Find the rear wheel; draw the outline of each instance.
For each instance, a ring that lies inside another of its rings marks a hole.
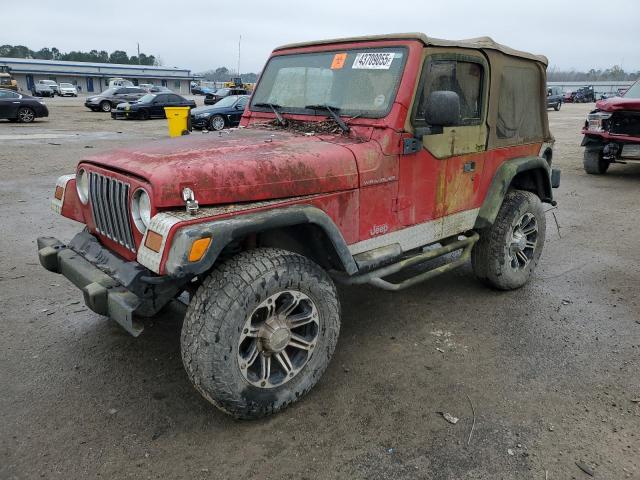
[[[22,107],[18,110],[17,115],[18,121],[22,123],[29,123],[33,122],[35,118],[35,114],[34,110],[29,107]]]
[[[206,399],[225,412],[237,418],[256,418],[277,412],[300,398],[313,387],[327,367],[337,342],[340,324],[340,308],[334,284],[325,271],[306,257],[280,249],[262,248],[241,253],[221,264],[205,279],[189,305],[182,329],[181,342],[183,362],[188,375],[195,387]]]
[[[224,129],[225,125],[225,121],[223,117],[220,115],[215,115],[210,119],[209,124],[210,130],[213,130],[218,131]]]
[[[603,158],[603,153],[601,149],[585,149],[583,157],[583,166],[586,173],[596,175],[600,175],[606,173],[611,163]]]
[[[474,272],[479,279],[490,286],[503,290],[510,290],[519,288],[526,284],[532,275],[542,252],[545,238],[546,221],[542,204],[537,195],[527,191],[513,190],[506,195],[495,221],[492,226],[480,232],[480,239],[472,251],[472,265]]]
[[[104,112],[110,112],[112,108],[111,103],[107,101],[104,101],[100,103],[100,110]]]

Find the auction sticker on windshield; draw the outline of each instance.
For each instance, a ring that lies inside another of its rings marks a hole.
[[[394,58],[395,54],[392,52],[370,52],[368,53],[358,53],[355,58],[351,69],[389,69]]]

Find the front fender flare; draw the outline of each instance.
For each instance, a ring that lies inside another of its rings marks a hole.
[[[505,162],[497,169],[484,201],[481,207],[476,221],[475,228],[485,228],[491,226],[494,222],[498,214],[499,210],[513,180],[518,174],[527,171],[535,171],[539,172],[537,178],[538,183],[538,188],[542,190],[541,200],[548,203],[552,202],[552,193],[551,168],[546,160],[541,157],[522,157],[509,160]]]
[[[358,268],[339,229],[328,215],[318,208],[307,205],[292,206],[234,216],[228,218],[205,220],[203,222],[182,227],[174,235],[165,266],[166,273],[175,277],[182,277],[188,275],[198,275],[211,269],[223,249],[232,241],[241,239],[250,234],[259,233],[279,228],[305,224],[312,224],[318,226],[327,236],[331,242],[347,274],[352,275],[357,272]],[[196,262],[188,262],[188,252],[194,240],[208,236],[212,238],[211,245],[202,259]]]

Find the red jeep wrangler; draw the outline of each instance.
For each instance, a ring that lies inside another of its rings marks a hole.
[[[584,136],[581,145],[586,147],[584,152],[583,163],[585,171],[590,174],[605,174],[611,163],[627,163],[627,161],[640,161],[640,80],[635,83],[620,97],[614,97],[596,102],[596,109],[589,114],[582,130]]]
[[[559,183],[560,172],[551,169],[552,141],[547,124],[545,74],[547,59],[504,47],[487,38],[456,42],[435,39],[419,34],[400,34],[304,43],[277,48],[268,61],[238,129],[212,134],[168,139],[83,158],[75,173],[57,180],[53,209],[87,226],[67,244],[50,237],[38,238],[39,258],[45,269],[63,274],[82,290],[86,304],[95,312],[111,317],[136,337],[143,330],[139,318],[153,315],[171,300],[187,291],[190,299],[180,339],[184,365],[191,382],[206,399],[234,417],[251,418],[274,413],[303,396],[320,379],[336,347],[340,325],[340,307],[334,281],[400,290],[471,261],[476,275],[488,285],[505,290],[522,287],[532,275],[543,248],[546,228],[542,202],[554,204],[551,188]]]

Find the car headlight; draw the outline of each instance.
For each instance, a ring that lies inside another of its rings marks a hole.
[[[196,118],[206,118],[210,116],[210,114],[208,113],[201,113],[196,115]]]
[[[136,228],[143,234],[145,233],[150,223],[151,217],[151,211],[150,198],[148,194],[144,189],[140,188],[134,192],[131,205],[132,216]]]
[[[78,195],[80,200],[83,204],[87,204],[88,200],[89,192],[89,176],[85,169],[80,169],[76,175],[76,186]]]
[[[610,113],[600,112],[589,113],[586,123],[587,130],[599,132],[603,131],[603,121],[608,119],[613,115]]]

